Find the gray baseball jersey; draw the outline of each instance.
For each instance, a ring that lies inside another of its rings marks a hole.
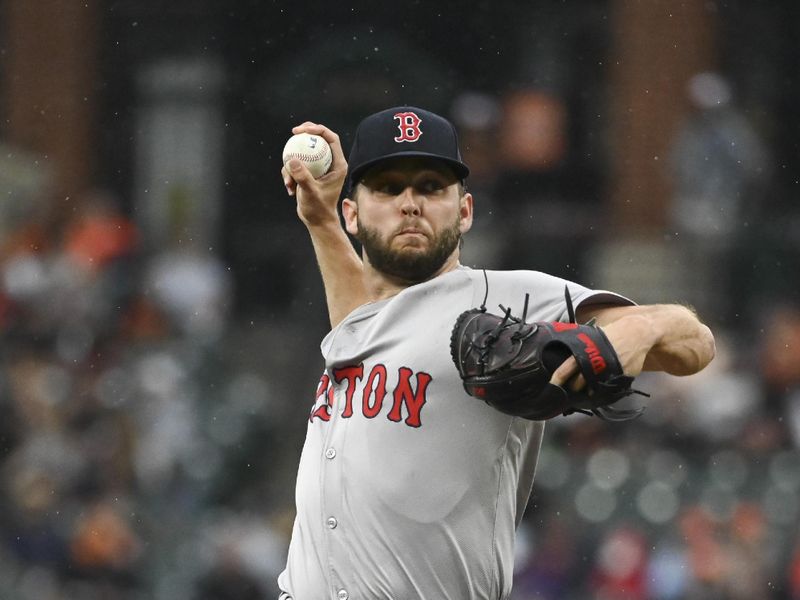
[[[508,597],[512,582],[515,533],[530,494],[544,423],[508,416],[465,394],[449,352],[451,330],[460,312],[482,304],[486,288],[483,271],[461,268],[406,289],[391,298],[359,307],[325,337],[321,345],[326,366],[316,391],[298,471],[296,491],[297,512],[285,570],[277,580],[285,598],[300,600],[451,599],[496,600]],[[617,294],[593,290],[535,271],[488,271],[488,310],[498,312],[500,302],[520,316],[526,291],[530,296],[528,320],[566,321],[564,288],[567,284],[575,304],[631,303]]]

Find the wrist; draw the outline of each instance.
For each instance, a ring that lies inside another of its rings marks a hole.
[[[299,211],[298,214],[302,222],[310,229],[319,229],[321,230],[333,228],[337,229],[341,228],[341,223],[338,211],[335,209],[331,211],[314,211],[313,214],[305,214]]]

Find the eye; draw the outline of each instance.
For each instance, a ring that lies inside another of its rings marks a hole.
[[[440,178],[430,177],[431,178],[426,178],[418,183],[415,187],[420,193],[427,194],[433,194],[443,190],[447,187],[447,183]]]
[[[401,194],[405,188],[403,184],[397,182],[385,181],[384,182],[380,182],[373,188],[375,192],[384,195],[392,196],[396,196]]]

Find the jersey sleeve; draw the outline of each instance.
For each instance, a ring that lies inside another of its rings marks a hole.
[[[568,290],[574,307],[606,304],[623,306],[636,304],[631,299],[611,291],[591,289],[581,284],[541,272],[527,270],[509,271],[471,270],[470,275],[473,279],[474,293],[473,300],[476,307],[484,303],[488,311],[498,313],[500,305],[511,309],[512,313],[519,316],[523,314],[526,294],[528,298],[528,309],[526,317],[528,321],[568,321],[568,313],[564,290]]]

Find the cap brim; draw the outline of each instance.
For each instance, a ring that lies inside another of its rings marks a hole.
[[[351,188],[355,185],[371,167],[391,159],[415,157],[424,158],[428,158],[445,164],[451,168],[457,177],[461,180],[465,179],[469,174],[469,168],[463,163],[453,159],[443,157],[437,154],[415,151],[404,151],[385,155],[380,157],[366,162],[353,169],[348,175],[348,181]]]

